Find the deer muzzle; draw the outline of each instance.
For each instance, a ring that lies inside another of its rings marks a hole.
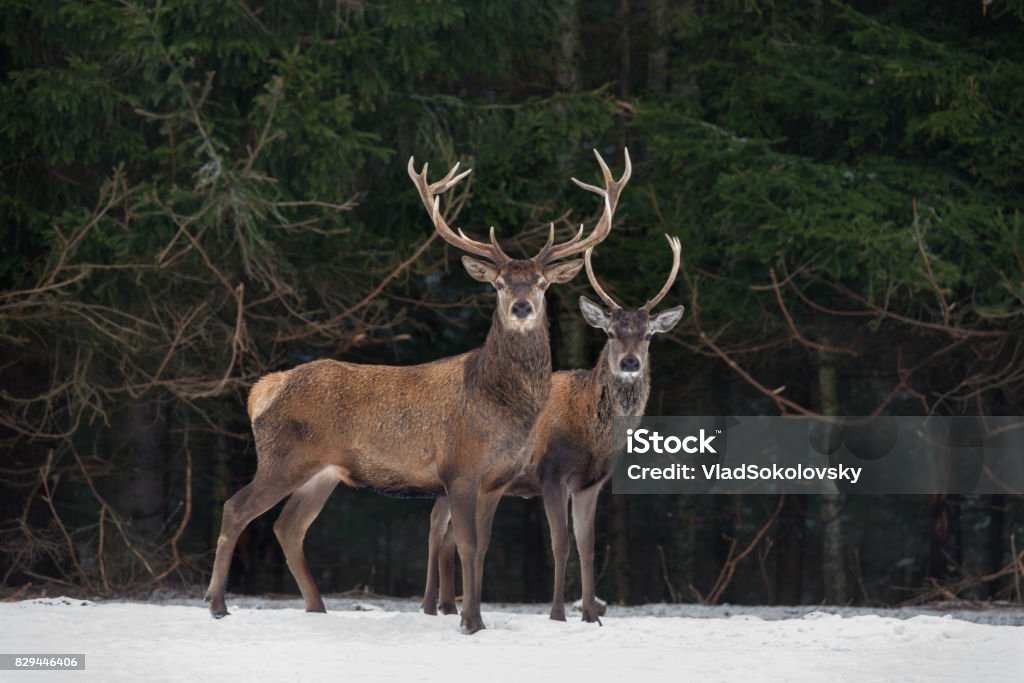
[[[535,310],[533,305],[528,301],[524,299],[518,299],[512,303],[510,310],[510,318],[514,321],[528,322],[534,319],[535,315]]]
[[[628,354],[619,361],[619,369],[622,374],[629,375],[634,375],[640,372],[641,367],[641,363],[638,357],[632,354]]]

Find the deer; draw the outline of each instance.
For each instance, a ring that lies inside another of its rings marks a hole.
[[[594,189],[605,199],[601,217],[586,238],[583,225],[568,241],[556,243],[553,222],[546,243],[532,259],[511,259],[499,245],[492,225],[486,244],[450,227],[440,212],[440,196],[471,172],[458,173],[458,162],[440,181],[428,182],[428,163],[417,174],[413,157],[406,168],[438,235],[454,247],[480,258],[461,257],[471,278],[491,285],[497,293],[497,304],[483,346],[468,352],[421,365],[403,366],[373,365],[320,359],[262,377],[251,389],[247,404],[257,456],[257,468],[252,480],[225,502],[210,583],[205,597],[214,618],[226,617],[225,591],[231,559],[239,535],[251,521],[290,495],[273,528],[309,612],[326,612],[303,552],[304,535],[339,482],[396,497],[446,497],[464,579],[465,596],[460,627],[468,635],[484,628],[480,610],[482,572],[495,509],[505,489],[521,472],[529,458],[528,438],[551,389],[551,358],[544,296],[550,284],[567,284],[583,267],[582,259],[566,260],[604,241],[611,229],[613,208],[631,167],[627,150],[625,176],[616,182],[598,154],[607,187]]]
[[[564,593],[565,569],[569,554],[568,502],[571,497],[574,534],[580,559],[582,594],[582,621],[599,623],[605,608],[595,600],[594,565],[595,510],[600,491],[610,476],[622,444],[616,442],[612,417],[643,417],[650,389],[649,345],[653,335],[671,331],[684,315],[683,305],[651,314],[673,286],[680,266],[680,239],[666,235],[673,257],[670,275],[659,293],[635,311],[622,308],[605,291],[593,272],[591,247],[586,250],[584,259],[589,282],[607,309],[581,296],[579,302],[584,320],[591,326],[606,332],[607,340],[593,369],[554,372],[550,396],[535,426],[531,466],[507,490],[507,494],[528,497],[541,495],[550,531],[555,570],[550,619],[565,622]],[[428,578],[421,609],[428,614],[438,613],[438,573],[440,577],[440,608],[443,614],[455,613],[454,562],[451,536],[449,500],[438,498],[433,509],[428,544]]]

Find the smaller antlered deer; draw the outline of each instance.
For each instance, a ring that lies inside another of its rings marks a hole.
[[[602,196],[604,211],[593,231],[584,238],[583,228],[568,241],[555,245],[553,225],[547,243],[533,259],[512,259],[500,248],[492,226],[489,243],[479,242],[451,229],[441,214],[438,197],[468,173],[457,174],[458,164],[438,182],[428,183],[426,166],[417,174],[411,157],[407,169],[438,235],[457,248],[488,260],[463,257],[463,265],[473,278],[491,284],[497,292],[497,305],[484,346],[463,354],[422,365],[398,367],[319,360],[265,376],[252,389],[247,403],[257,450],[257,470],[252,481],[226,501],[207,598],[214,617],[226,616],[225,592],[231,556],[240,533],[257,516],[291,495],[273,528],[310,612],[326,611],[302,551],[304,535],[339,482],[395,496],[447,496],[464,577],[463,629],[469,634],[484,628],[480,613],[480,583],[494,512],[504,491],[529,463],[531,430],[551,390],[551,361],[544,295],[550,284],[567,283],[584,266],[580,259],[558,263],[596,245],[608,236],[618,195],[630,172],[627,152],[624,178],[615,182],[602,160],[606,188],[591,188]]]
[[[676,277],[680,262],[679,238],[666,236],[674,257],[671,272],[661,291],[638,310],[624,310],[603,290],[593,272],[590,248],[585,253],[586,272],[595,291],[609,308],[608,312],[585,297],[579,298],[584,319],[592,326],[605,331],[609,337],[593,370],[554,372],[550,397],[535,425],[535,443],[531,469],[511,485],[507,494],[528,497],[541,493],[550,529],[555,571],[551,619],[565,621],[564,598],[565,569],[569,552],[567,502],[572,497],[573,527],[580,559],[583,597],[583,621],[598,622],[601,611],[595,597],[593,561],[595,509],[600,490],[610,476],[618,449],[615,443],[613,417],[643,416],[650,388],[649,343],[654,334],[670,331],[681,319],[685,307],[679,306],[651,316],[652,309],[665,297]],[[432,512],[428,554],[428,579],[422,607],[427,614],[436,614],[440,573],[440,608],[446,614],[454,613],[454,560],[447,499],[439,497]]]

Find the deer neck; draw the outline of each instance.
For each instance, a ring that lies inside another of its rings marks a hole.
[[[538,413],[549,394],[552,368],[547,318],[543,317],[531,330],[524,332],[513,331],[506,328],[495,310],[487,338],[478,358],[477,379],[482,390],[489,393],[503,403],[527,412],[533,405]]]
[[[609,350],[606,344],[600,355],[592,375],[595,390],[598,394],[598,414],[600,418],[609,420],[614,417],[635,416],[644,415],[650,387],[650,376],[648,363],[644,361],[643,368],[636,378],[626,378],[612,371],[609,362]]]

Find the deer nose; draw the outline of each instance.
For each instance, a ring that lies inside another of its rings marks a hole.
[[[620,362],[620,371],[627,373],[634,373],[640,371],[640,361],[635,355],[626,355]]]
[[[533,313],[533,307],[530,302],[522,299],[519,299],[514,302],[511,307],[512,316],[517,319],[528,319]]]

